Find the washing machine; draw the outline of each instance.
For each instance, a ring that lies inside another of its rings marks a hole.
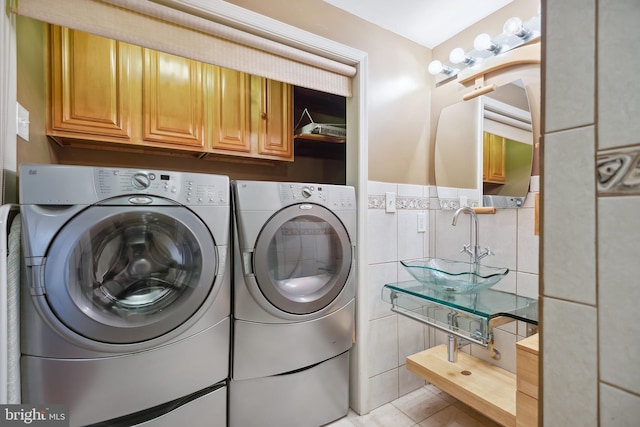
[[[355,304],[356,198],[354,187],[319,184],[247,181],[232,181],[232,190],[235,226],[234,255],[232,373],[229,389],[229,422],[231,427],[275,426],[282,427],[317,427],[346,415],[348,411],[349,371],[349,351],[353,344]]]
[[[71,426],[100,425],[111,426],[226,426],[231,324],[230,255],[230,194],[228,176],[119,168],[25,164],[20,167],[19,195],[22,224],[24,271],[21,287],[21,371],[23,403],[66,405]]]

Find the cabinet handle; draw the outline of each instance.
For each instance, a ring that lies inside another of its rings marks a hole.
[[[268,119],[267,118],[267,113],[263,112],[261,114],[261,118],[264,120]]]

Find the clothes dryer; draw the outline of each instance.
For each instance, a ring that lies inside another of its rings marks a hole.
[[[354,187],[319,184],[246,181],[233,181],[232,185],[235,224],[233,305],[234,329],[229,421],[231,427],[246,427],[272,425],[282,427],[315,427],[344,416],[348,410],[349,349],[353,346],[355,298],[356,201]]]
[[[178,419],[190,425],[225,426],[230,346],[230,286],[229,263],[230,197],[228,176],[119,168],[27,164],[20,167],[20,206],[23,228],[24,279],[21,288],[21,370],[23,403],[68,405],[71,425],[116,425],[175,426]]]

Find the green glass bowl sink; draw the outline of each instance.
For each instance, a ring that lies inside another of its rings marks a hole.
[[[487,289],[495,285],[509,272],[509,268],[500,268],[466,262],[456,261],[438,258],[424,258],[412,260],[404,260],[400,263],[416,280],[433,290],[441,292],[460,294],[473,293]]]

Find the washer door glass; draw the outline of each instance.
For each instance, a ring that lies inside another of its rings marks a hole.
[[[272,305],[285,312],[296,314],[309,314],[325,308],[338,296],[346,284],[352,263],[352,251],[349,236],[342,222],[329,210],[320,205],[310,204],[301,204],[288,207],[275,214],[264,226],[256,242],[254,257],[254,270],[258,286],[265,297]]]
[[[95,206],[78,215],[63,228],[50,247],[45,266],[45,291],[47,300],[57,317],[71,329],[86,337],[100,342],[121,343],[132,343],[156,338],[176,328],[193,316],[208,297],[215,281],[217,254],[211,233],[197,216],[184,207],[155,207],[131,208]]]

